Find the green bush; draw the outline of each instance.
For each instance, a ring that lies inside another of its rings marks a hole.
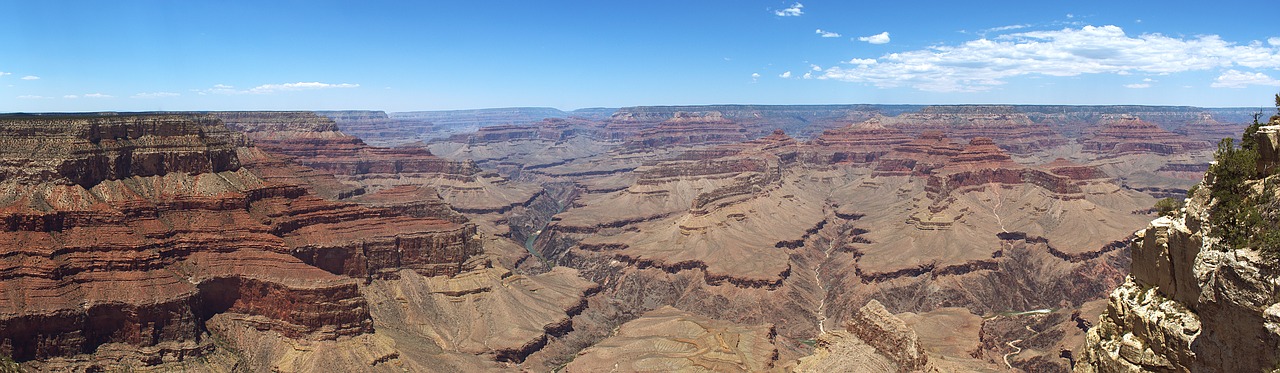
[[[1260,192],[1253,191],[1259,177],[1256,171],[1258,155],[1256,149],[1234,146],[1233,139],[1224,139],[1219,144],[1215,156],[1216,163],[1208,170],[1211,182],[1208,186],[1213,202],[1209,211],[1209,224],[1220,239],[1218,249],[1231,250],[1247,248],[1255,249],[1272,258],[1280,258],[1280,200],[1275,197],[1280,191],[1280,179],[1272,178],[1264,181]]]
[[[1160,216],[1168,216],[1172,217],[1176,215],[1183,206],[1183,201],[1184,200],[1172,197],[1168,197],[1158,201],[1154,206]]]

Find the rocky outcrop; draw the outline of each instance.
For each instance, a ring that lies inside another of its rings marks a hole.
[[[896,146],[910,142],[911,137],[898,130],[887,128],[874,119],[843,128],[825,131],[810,143],[811,148],[806,150],[806,158],[811,162],[822,164],[840,163],[844,162],[857,163],[870,163],[893,150]]]
[[[911,175],[922,176],[931,174],[933,170],[943,166],[953,157],[961,153],[964,149],[963,145],[954,143],[940,131],[926,131],[914,140],[895,147],[892,151],[881,158],[875,166],[873,176],[902,176]]]
[[[1020,184],[1027,183],[1039,186],[1065,198],[1082,198],[1080,187],[1069,178],[1038,169],[1025,167],[1016,163],[988,138],[974,138],[964,150],[949,159],[943,167],[935,169],[927,182],[926,190],[938,197],[946,196],[954,191],[993,183],[1002,184]],[[1089,176],[1097,176],[1084,169],[1074,169],[1060,164],[1057,170],[1068,173],[1076,172],[1078,177]]]
[[[0,118],[3,124],[4,137],[0,139],[0,181],[28,185],[46,183],[78,185],[87,189],[103,181],[129,178],[135,176],[152,176],[170,173],[186,173],[190,174],[229,171],[241,167],[235,156],[235,147],[244,141],[242,137],[226,129],[214,117],[175,115],[7,115]]]
[[[922,108],[919,112],[901,114],[897,116],[879,119],[885,126],[915,133],[931,130],[942,130],[949,136],[964,139],[983,137],[991,139],[1009,152],[1020,154],[1026,154],[1066,144],[1067,140],[1047,125],[1033,121],[1029,117],[1012,106],[997,106],[931,106]]]
[[[1103,121],[1103,127],[1096,132],[1080,139],[1085,151],[1112,156],[1136,153],[1149,153],[1163,155],[1169,155],[1207,148],[1210,145],[1202,141],[1192,140],[1165,130],[1149,122],[1144,121],[1133,115],[1115,115],[1106,117]]]
[[[1089,372],[1194,371],[1264,371],[1273,369],[1280,360],[1280,305],[1275,301],[1280,291],[1275,284],[1280,275],[1274,260],[1253,249],[1223,249],[1217,243],[1221,233],[1208,226],[1212,204],[1209,188],[1204,186],[1191,195],[1183,212],[1174,218],[1161,217],[1139,232],[1131,244],[1133,259],[1131,275],[1110,296],[1107,310],[1087,335],[1086,348],[1076,371]],[[1261,132],[1258,139],[1265,159],[1274,159],[1275,140]],[[1267,193],[1263,189],[1251,193]]]
[[[6,176],[0,185],[0,241],[9,243],[0,255],[0,352],[22,362],[88,355],[77,366],[103,368],[93,356],[154,364],[190,359],[213,350],[207,323],[218,314],[236,319],[237,323],[292,339],[329,340],[371,333],[373,325],[357,280],[394,268],[409,268],[428,274],[449,274],[477,250],[466,225],[403,211],[333,202],[310,195],[307,188],[258,175],[256,166],[273,164],[250,158],[263,154],[234,147],[235,137],[216,119],[205,115],[131,114],[123,115],[0,118],[0,137],[15,149],[28,145],[28,151],[0,153]],[[271,125],[288,127],[312,125],[288,118]],[[65,164],[93,165],[62,174]]]
[[[745,128],[723,117],[720,112],[676,112],[669,118],[655,125],[641,129],[627,139],[623,146],[625,149],[639,150],[668,147],[672,146],[742,142],[748,139],[747,132]],[[619,117],[615,115],[614,121],[620,121]]]
[[[818,337],[814,354],[800,359],[795,371],[803,372],[852,371],[891,371],[904,372],[937,371],[935,367],[929,365],[929,360],[919,341],[915,331],[909,327],[899,318],[890,313],[878,301],[872,300],[856,311],[845,321],[843,330],[836,330]]]
[[[582,351],[563,370],[567,372],[628,371],[706,371],[729,372],[758,372],[771,370],[779,355],[774,341],[776,333],[772,325],[742,325],[695,315],[670,306],[664,306],[620,326],[615,334]]]

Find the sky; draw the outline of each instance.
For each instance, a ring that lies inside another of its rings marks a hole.
[[[650,105],[752,104],[1113,104],[1269,107],[1280,83],[1280,1],[819,1],[708,0],[690,1],[231,1],[0,1],[0,112],[192,110],[324,110],[361,109],[399,111],[535,106],[564,109]]]

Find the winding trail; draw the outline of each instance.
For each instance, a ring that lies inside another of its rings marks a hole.
[[[1011,341],[1005,343],[1010,347],[1016,349],[1016,351],[1005,354],[1003,357],[1004,362],[1008,368],[1012,370],[1013,368],[1008,359],[1011,355],[1012,356],[1019,354],[1023,349],[1015,344],[1020,343],[1024,340],[1022,339],[1018,339]],[[1037,332],[1028,325],[1025,325],[1024,328],[1033,334]]]
[[[1017,339],[1006,343],[1009,347],[1017,349],[1016,351],[1005,354],[1003,357],[1004,362],[1011,371],[1013,368],[1008,359],[1011,356],[1019,354],[1023,349],[1015,344],[1024,341],[1021,339]]]

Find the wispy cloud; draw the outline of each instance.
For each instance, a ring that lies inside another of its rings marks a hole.
[[[1280,50],[1257,43],[1242,45],[1225,41],[1215,34],[1183,39],[1157,34],[1127,35],[1119,26],[1088,26],[1051,31],[1036,31],[1002,35],[993,39],[981,38],[953,46],[945,45],[883,55],[873,64],[859,64],[859,58],[849,62],[857,67],[829,67],[820,78],[865,83],[884,88],[907,86],[926,91],[949,92],[984,91],[1006,83],[1005,79],[1024,75],[1075,76],[1083,74],[1128,74],[1135,73],[1164,74],[1235,67],[1260,68],[1280,68]],[[1235,84],[1230,76],[1215,84]]]
[[[221,84],[216,84],[212,88],[192,91],[202,95],[209,94],[269,94],[281,92],[285,92],[339,88],[356,88],[360,86],[359,84],[342,83],[334,84],[318,82],[298,82],[296,83],[270,84],[261,85],[245,90],[241,90],[237,89],[233,86]]]
[[[80,97],[77,95],[64,95],[63,98],[66,99],[77,99]]]
[[[846,62],[846,63],[855,65],[864,66],[876,64],[878,62],[874,59],[865,59],[854,58]]]
[[[758,81],[758,79],[762,76],[758,73],[753,73],[751,74],[752,82],[754,83]]]
[[[803,15],[803,4],[796,2],[790,6],[790,7],[774,11],[775,15],[783,17],[792,16],[799,16]]]
[[[791,71],[786,71],[778,76],[781,78],[790,78],[792,74]]]
[[[873,44],[885,44],[890,42],[890,37],[887,31],[879,34],[861,37],[856,38],[860,41],[867,42]]]
[[[997,32],[1008,31],[1026,28],[1031,26],[1028,24],[1016,24],[1014,25],[1009,25],[997,27],[986,29],[983,31],[990,32]]]
[[[90,94],[85,94],[81,97],[90,98],[113,98],[114,96],[106,94],[98,93],[88,93]]]
[[[1267,40],[1268,44],[1272,45],[1273,46],[1280,47],[1280,37],[1272,37]]]
[[[1215,80],[1210,87],[1219,88],[1244,88],[1250,85],[1273,86],[1280,86],[1280,81],[1262,73],[1251,73],[1243,72],[1232,69],[1226,71]]]
[[[1133,84],[1128,84],[1124,85],[1124,87],[1134,89],[1138,89],[1149,88],[1151,85],[1147,83],[1135,83]]]
[[[27,75],[29,76],[24,76],[19,79],[23,80],[39,80],[40,78],[39,76]]]
[[[48,97],[37,95],[21,95],[16,97],[18,99],[48,99],[52,97]]]
[[[12,73],[0,71],[0,77],[2,77],[7,75],[11,75]]]
[[[151,99],[158,98],[173,97],[180,96],[180,93],[166,92],[143,92],[145,93],[140,93],[130,96],[130,98],[139,99]]]
[[[817,34],[824,38],[837,38],[842,36],[841,34],[834,32],[829,31],[825,31],[821,29],[816,29],[815,32]]]

